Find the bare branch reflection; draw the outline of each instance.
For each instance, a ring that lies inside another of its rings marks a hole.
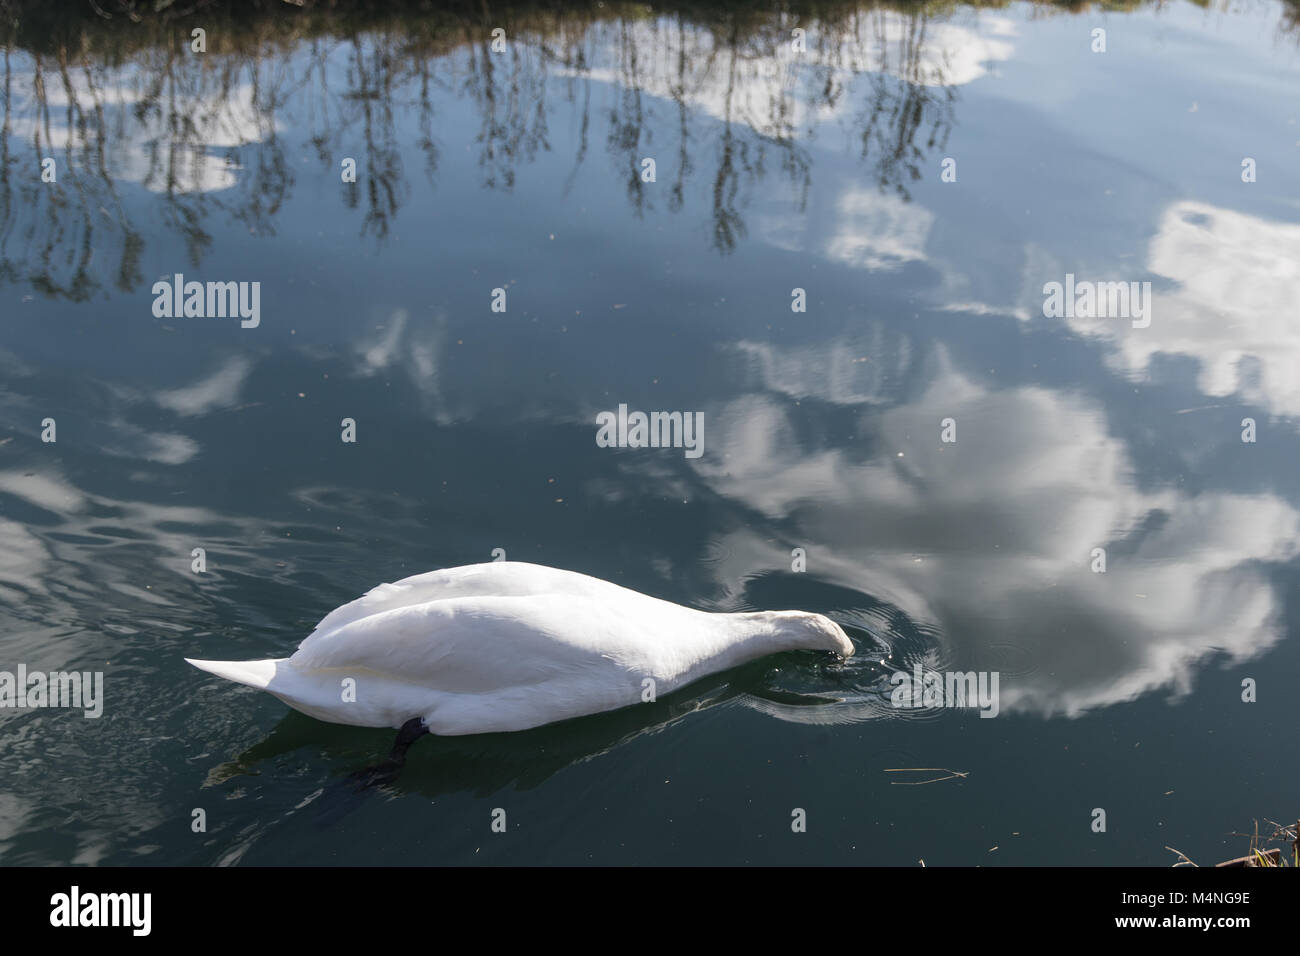
[[[413,154],[430,191],[439,190],[438,171],[469,110],[478,123],[469,145],[487,190],[513,191],[521,171],[552,150],[551,127],[562,109],[567,148],[574,152],[559,186],[569,195],[581,170],[593,185],[612,174],[638,217],[654,210],[656,193],[643,178],[643,160],[655,158],[666,211],[680,216],[708,207],[708,233],[717,252],[728,253],[747,237],[746,206],[755,193],[788,190],[794,212],[803,215],[813,176],[813,144],[823,123],[841,123],[854,135],[863,171],[879,189],[909,200],[909,188],[944,148],[955,120],[956,87],[986,72],[984,62],[1005,56],[976,32],[949,22],[943,7],[846,4],[768,12],[682,3],[663,13],[615,3],[544,11],[529,7],[448,9],[406,18],[341,4],[284,14],[278,3],[237,22],[211,10],[213,47],[200,56],[189,52],[186,12],[170,8],[148,15],[129,3],[101,4],[103,16],[63,19],[21,6],[25,18],[0,29],[4,42],[3,124],[0,128],[0,276],[76,302],[111,291],[138,291],[149,221],[197,267],[211,249],[219,227],[237,223],[253,236],[271,236],[301,177],[336,176],[345,156],[358,161],[357,183],[339,182],[341,201],[359,234],[384,244],[414,190],[406,175]],[[58,189],[40,180],[41,159],[56,158]],[[591,137],[603,137],[610,163],[592,162]],[[509,41],[494,50],[493,29],[503,23]],[[794,29],[806,34],[806,48],[794,50]]]

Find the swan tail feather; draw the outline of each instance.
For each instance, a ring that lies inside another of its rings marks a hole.
[[[276,660],[272,659],[245,661],[223,661],[201,660],[185,658],[187,662],[200,669],[240,684],[260,689],[266,690],[276,674]]]

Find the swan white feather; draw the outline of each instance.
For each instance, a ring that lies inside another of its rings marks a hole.
[[[372,727],[398,727],[418,715],[433,734],[452,735],[519,730],[641,702],[646,677],[653,680],[656,695],[665,695],[701,677],[779,651],[814,648],[850,657],[854,647],[840,627],[822,615],[795,611],[712,613],[686,608],[587,575],[520,562],[495,562],[423,573],[378,587],[326,615],[290,658],[238,662],[187,660],[196,667],[233,681],[267,691],[294,708],[325,721]],[[344,700],[344,678],[355,680],[355,700]]]

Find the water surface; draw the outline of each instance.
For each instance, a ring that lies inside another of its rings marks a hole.
[[[210,26],[207,52],[189,52],[189,22],[27,24],[5,47],[0,194],[0,668],[103,671],[107,697],[100,719],[61,710],[0,710],[0,859],[9,864],[548,863],[1172,864],[1171,845],[1204,865],[1240,854],[1253,819],[1294,820],[1300,491],[1298,44],[1294,6],[1263,3],[1130,9],[833,7],[823,17],[605,5],[409,21],[307,13]],[[393,787],[339,803],[338,782],[388,749],[391,733],[324,724],[189,667],[182,659],[285,657],[325,613],[383,580],[492,559],[495,548],[710,611],[796,607],[828,614],[848,628],[860,651],[847,665],[800,653],[768,658],[647,705],[522,733],[420,741]],[[889,674],[914,668],[1000,673],[1000,714],[891,707]],[[1151,323],[1044,316],[1043,285],[1069,275],[1151,285]],[[704,413],[704,451],[597,447],[595,418],[617,407]],[[180,273],[193,280],[260,282],[260,320],[155,316],[153,283]],[[895,768],[943,768],[967,775],[921,786]],[[57,182],[41,182],[41,158],[54,158]],[[495,808],[507,811],[507,834],[490,832]]]

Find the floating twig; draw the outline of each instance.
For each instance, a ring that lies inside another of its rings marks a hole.
[[[968,776],[970,772],[955,771],[944,768],[888,768],[883,772],[923,772],[948,774],[946,776],[933,778],[929,780],[915,781],[891,781],[891,785],[921,785],[959,778],[964,779]]]
[[[1179,862],[1174,864],[1173,867],[1184,866],[1200,867],[1195,863],[1182,852],[1166,845],[1166,849],[1175,854],[1181,858]]]

